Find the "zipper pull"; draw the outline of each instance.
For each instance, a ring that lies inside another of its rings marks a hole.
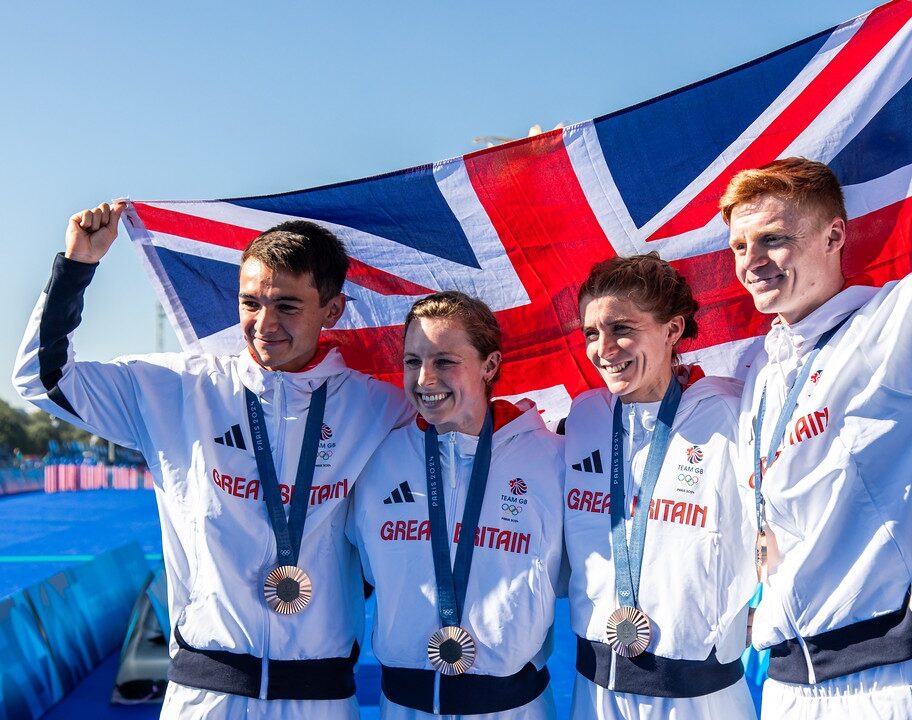
[[[451,488],[456,488],[456,468],[455,453],[456,433],[452,432],[450,435],[450,446],[449,451],[451,475]]]

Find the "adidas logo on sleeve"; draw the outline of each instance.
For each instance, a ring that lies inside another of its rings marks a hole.
[[[574,470],[589,473],[595,473],[602,474],[604,471],[600,454],[600,450],[596,449],[590,456],[585,458],[579,463],[570,466]]]
[[[398,487],[394,489],[388,497],[383,500],[383,504],[388,504],[413,503],[415,500],[407,481],[403,481]]]
[[[214,443],[243,450],[246,450],[246,446],[242,432],[239,424],[233,424],[229,430],[225,432],[223,436],[214,437]]]

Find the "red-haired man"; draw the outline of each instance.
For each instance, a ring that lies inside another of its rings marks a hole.
[[[763,347],[749,370],[739,426],[743,454],[741,476],[755,491],[758,532],[757,569],[764,581],[764,595],[753,622],[753,645],[771,650],[769,678],[763,690],[763,718],[912,718],[912,615],[909,606],[912,571],[912,424],[912,318],[912,282],[909,278],[883,287],[846,287],[840,258],[847,239],[847,218],[839,181],[825,164],[800,158],[788,158],[734,176],[719,206],[728,225],[736,272],[760,312],[777,315]]]

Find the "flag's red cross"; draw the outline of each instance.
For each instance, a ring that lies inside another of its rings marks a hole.
[[[594,214],[572,166],[560,130],[467,155],[463,160],[472,186],[531,301],[525,305],[500,311],[498,317],[504,332],[504,372],[497,392],[506,395],[563,384],[571,396],[602,383],[594,367],[586,360],[576,297],[577,288],[595,262],[616,254]],[[912,3],[892,3],[872,12],[817,76],[781,112],[764,133],[739,153],[648,239],[655,240],[702,228],[715,216],[718,198],[735,172],[771,161],[787,148],[912,17]],[[680,348],[683,352],[765,333],[770,320],[756,313],[749,297],[735,279],[729,250],[720,250],[672,262],[691,284],[701,308],[697,317],[701,332],[696,341]],[[850,282],[881,284],[909,272],[908,228],[912,222],[912,202],[901,201],[851,221],[850,234],[867,240],[847,249],[843,264]],[[401,326],[328,332],[340,343],[348,363],[355,368],[398,382],[401,376]],[[146,228],[241,250],[259,231],[137,203],[136,208]],[[353,258],[349,281],[383,295],[421,296],[430,290]]]

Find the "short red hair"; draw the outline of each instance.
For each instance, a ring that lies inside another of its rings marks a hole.
[[[764,195],[773,195],[785,198],[800,206],[817,207],[824,221],[828,221],[837,216],[848,222],[842,189],[836,176],[826,164],[799,157],[791,157],[774,161],[759,168],[741,171],[732,178],[718,205],[724,221],[729,224],[734,207],[739,204],[752,201]]]

